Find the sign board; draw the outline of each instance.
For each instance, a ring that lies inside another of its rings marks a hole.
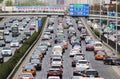
[[[69,15],[72,16],[89,16],[89,4],[70,4],[69,8],[70,6],[70,10],[69,13],[70,11]]]
[[[7,7],[3,6],[2,7],[2,11],[60,11],[64,12],[65,10],[64,6],[5,6]]]
[[[40,20],[38,20],[38,27],[41,27],[42,25],[42,21]]]
[[[108,16],[117,16],[117,12],[113,12],[115,11],[111,12],[108,12]]]

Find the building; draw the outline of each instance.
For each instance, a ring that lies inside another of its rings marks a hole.
[[[64,5],[64,0],[57,0],[57,3],[56,4],[60,5]]]

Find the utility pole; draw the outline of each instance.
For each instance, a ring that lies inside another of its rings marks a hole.
[[[118,22],[117,24],[118,20],[117,18],[118,12],[117,8],[118,10],[117,2],[119,1],[116,0],[116,35],[117,35],[117,28]],[[116,53],[118,48],[117,47],[117,45],[118,40],[117,36],[116,37]]]

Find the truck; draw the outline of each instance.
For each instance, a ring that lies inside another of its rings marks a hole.
[[[17,37],[19,34],[19,30],[17,26],[13,26],[12,29],[12,37]]]

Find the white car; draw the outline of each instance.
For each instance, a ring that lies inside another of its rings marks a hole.
[[[22,73],[20,74],[18,79],[34,79],[33,75],[31,74],[33,73]]]
[[[19,41],[15,40],[13,40],[12,42],[11,40],[10,46],[13,47],[19,47]]]
[[[90,68],[90,63],[86,60],[78,60],[76,64],[76,67],[87,68],[85,69]]]
[[[81,52],[81,46],[80,45],[76,45],[72,48],[76,50],[77,50]]]
[[[44,40],[48,40],[52,38],[48,35],[46,34],[42,36],[44,37],[42,39]]]
[[[79,51],[75,49],[72,49],[70,52],[69,56],[72,57],[76,54],[80,52]]]
[[[61,57],[55,57],[57,58],[52,58],[51,62],[51,66],[52,65],[62,66],[62,61]]]
[[[58,76],[49,76],[48,79],[60,79],[60,77]]]
[[[9,47],[3,47],[2,52],[1,52],[3,56],[12,56],[12,49]]]
[[[88,77],[77,76],[73,76],[72,79],[103,79],[105,78],[97,77],[99,78],[92,77],[88,78]]]
[[[57,55],[58,55],[62,56],[63,50],[62,46],[60,45],[55,45],[52,50],[52,54]]]

